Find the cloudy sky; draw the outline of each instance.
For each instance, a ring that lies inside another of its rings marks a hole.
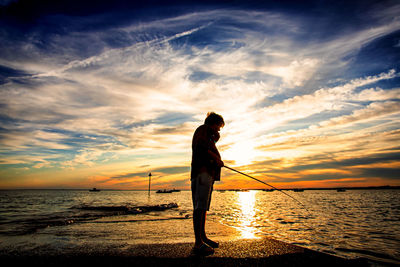
[[[89,188],[146,189],[149,171],[153,174],[152,184],[154,189],[171,188],[189,189],[189,176],[191,157],[191,139],[195,128],[202,124],[208,110],[220,113],[226,121],[218,146],[225,164],[243,171],[278,187],[312,187],[400,185],[400,3],[396,1],[245,1],[148,1],[144,4],[120,1],[82,1],[0,0],[0,188]],[[216,188],[264,188],[260,185],[224,169],[222,180]]]

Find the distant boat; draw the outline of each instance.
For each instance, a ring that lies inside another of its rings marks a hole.
[[[262,191],[268,192],[272,192],[275,190],[273,189],[262,189]]]
[[[179,192],[181,191],[177,189],[173,189],[169,190],[165,189],[161,190],[162,189],[158,190],[157,189],[156,193],[170,193],[175,192]]]
[[[98,192],[102,190],[95,188],[88,190],[91,192]]]
[[[164,190],[159,189],[161,190],[157,190],[156,193],[172,193],[172,190],[162,189]]]
[[[293,189],[294,192],[303,192],[304,190],[305,189],[301,189],[297,188],[298,189]]]
[[[342,188],[340,188],[336,190],[338,191],[336,192],[346,192],[346,189]]]

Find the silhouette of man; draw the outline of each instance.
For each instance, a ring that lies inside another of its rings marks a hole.
[[[199,126],[195,131],[192,142],[191,184],[193,207],[193,223],[195,238],[195,244],[193,250],[194,254],[203,255],[209,255],[214,253],[214,248],[219,247],[218,243],[207,238],[205,231],[206,214],[210,207],[211,197],[214,181],[219,180],[221,169],[224,165],[217,148],[215,144],[220,138],[219,131],[225,124],[222,116],[211,111],[207,116],[203,125]]]

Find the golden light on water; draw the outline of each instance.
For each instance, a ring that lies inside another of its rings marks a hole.
[[[238,203],[242,213],[238,215],[239,223],[237,228],[240,232],[242,238],[249,239],[254,239],[258,238],[256,234],[257,229],[253,225],[256,219],[255,217],[256,213],[255,208],[256,195],[257,191],[250,191],[246,192],[238,192]]]

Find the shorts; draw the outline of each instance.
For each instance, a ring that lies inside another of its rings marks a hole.
[[[205,172],[201,172],[196,178],[191,180],[191,184],[192,196],[193,206],[194,210],[198,209],[209,210],[213,188],[214,180],[212,176]]]

